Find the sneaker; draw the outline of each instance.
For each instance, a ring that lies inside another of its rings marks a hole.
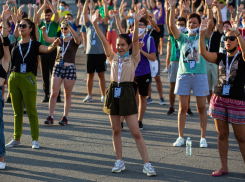
[[[193,114],[190,108],[187,110],[187,111],[186,115],[193,116]]]
[[[56,101],[57,102],[63,102],[61,100],[61,96],[59,94]]]
[[[200,141],[200,148],[207,148],[208,146],[208,145],[205,138],[201,138]]]
[[[173,146],[178,147],[182,146],[183,144],[184,146],[184,138],[180,137],[176,138],[178,139],[173,143]]]
[[[6,165],[6,163],[0,162],[0,170],[3,169],[5,169]]]
[[[8,143],[9,144],[4,145],[9,148],[21,145],[21,142],[19,141],[14,140],[16,139],[11,139],[13,140]]]
[[[68,124],[68,120],[64,115],[59,123],[61,126],[64,126]]]
[[[143,125],[141,121],[138,121],[139,125],[139,129],[142,130],[143,130]]]
[[[143,169],[143,173],[146,174],[148,175],[146,176],[156,176],[156,174],[155,170],[151,165],[151,163],[145,163]]]
[[[126,169],[125,166],[124,162],[123,161],[119,159],[119,160],[116,161],[114,167],[112,169],[112,173],[119,173],[124,170]]]
[[[166,101],[165,103],[164,98],[160,98],[159,100],[159,104],[162,105],[166,105]]]
[[[165,73],[168,73],[168,68],[166,68],[161,72]]]
[[[79,48],[83,48],[85,46],[82,44],[80,44]]]
[[[105,99],[105,96],[101,96],[101,103],[104,103]]]
[[[121,128],[123,131],[123,122],[121,122]]]
[[[174,115],[175,114],[175,110],[171,107],[170,106],[168,113],[167,111],[167,115]]]
[[[49,96],[47,95],[45,95],[43,100],[41,101],[44,102],[49,102]]]
[[[11,97],[8,97],[6,101],[7,103],[11,103]]]
[[[45,119],[44,124],[49,124],[47,125],[53,124],[54,120],[51,116],[48,116],[46,120]]]
[[[34,140],[33,142],[32,140],[32,149],[36,149],[40,148],[38,141]]]
[[[92,96],[88,95],[87,95],[85,99],[84,98],[83,102],[89,102],[93,101]]]
[[[147,104],[149,104],[153,103],[153,99],[150,97],[148,97],[147,100]]]
[[[106,59],[106,64],[109,65],[110,63],[108,59]]]

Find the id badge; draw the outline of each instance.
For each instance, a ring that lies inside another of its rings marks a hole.
[[[112,33],[112,29],[110,29],[110,33]]]
[[[189,69],[195,69],[196,63],[196,61],[194,60],[189,60]]]
[[[92,41],[92,45],[95,45],[96,44],[96,40],[94,38]]]
[[[24,63],[20,65],[20,73],[26,73],[27,64],[25,63]]]
[[[180,51],[177,51],[176,54],[178,60],[180,57]]]
[[[230,89],[230,84],[223,84],[223,90],[222,95],[229,95]]]
[[[115,87],[114,90],[114,98],[120,98],[121,91],[121,87]]]

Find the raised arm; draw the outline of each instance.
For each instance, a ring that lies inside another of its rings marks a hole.
[[[92,17],[92,22],[96,32],[101,41],[104,48],[105,53],[107,57],[109,60],[110,62],[112,58],[111,57],[113,51],[112,51],[111,47],[106,38],[104,34],[100,29],[98,24],[97,23],[97,22],[99,18],[99,10],[96,10],[96,11]]]
[[[56,38],[50,46],[48,46],[40,45],[39,48],[39,52],[42,53],[49,53],[53,51],[57,46],[61,44],[61,42],[59,38],[57,38],[57,40]]]
[[[169,21],[170,15],[170,6],[166,0],[164,6],[166,14],[165,17],[167,28],[168,34],[172,34],[171,30],[170,29]]]
[[[115,17],[116,23],[118,29],[120,34],[126,34],[125,30],[122,28],[120,19],[119,18],[118,11],[116,10],[113,12]]]
[[[154,0],[150,0],[151,8],[154,9],[156,5],[155,6]]]
[[[171,7],[170,10],[170,29],[173,35],[176,40],[178,39],[180,35],[180,31],[178,29],[175,24],[175,12],[176,0],[169,0],[169,3]]]
[[[11,15],[11,10],[9,9],[5,10],[2,13],[2,19],[3,25],[2,25],[3,30],[2,34],[3,32],[3,37],[6,37],[3,39],[7,38],[7,41],[9,41],[8,38],[7,21],[7,20]],[[6,70],[8,69],[10,60],[11,59],[9,49],[9,45],[5,45],[8,43],[4,42],[3,43],[4,54],[3,58],[5,59],[3,59],[5,63],[6,63],[8,64],[4,64],[5,68],[7,68]]]
[[[151,15],[153,17],[155,16],[151,13],[148,13],[146,8],[144,6],[143,10],[144,9],[145,18],[147,19],[152,26],[155,31],[160,32],[160,29],[154,20],[152,20],[152,17],[151,19],[149,15]]]
[[[85,3],[83,9],[83,15],[85,25],[89,20],[88,13],[88,6],[89,0],[85,0]]]
[[[52,2],[51,4],[49,0],[46,0],[48,5],[49,5],[52,11],[55,16],[55,19],[54,20],[56,24],[60,22],[60,18],[58,14],[57,9],[53,6]]]
[[[143,16],[143,15],[142,11],[140,11],[135,15],[134,20],[134,28],[132,40],[132,53],[135,57],[139,51],[139,43],[138,30],[139,26],[138,25],[139,21]]]
[[[81,41],[80,43],[80,39],[78,35],[75,30],[71,27],[68,21],[66,19],[66,24],[70,31],[74,39],[74,42],[78,45],[80,45]]]
[[[216,63],[217,59],[217,53],[214,53],[207,51],[205,43],[205,32],[206,32],[208,28],[208,24],[210,24],[211,20],[202,20],[202,22],[200,28],[199,45],[199,52],[202,57],[207,61],[212,63]]]
[[[239,26],[240,23],[240,19],[242,15],[242,13],[244,6],[243,4],[240,4],[240,6],[237,5],[237,12],[235,21],[236,21]]]
[[[28,9],[28,19],[30,19],[31,21],[32,16],[31,12],[32,4],[30,3],[27,5]]]
[[[47,35],[46,28],[47,27],[43,26],[39,29],[42,31],[43,39],[46,41],[44,42],[53,43],[55,39],[54,37],[50,37]]]
[[[223,31],[223,24],[221,10],[220,10],[218,1],[216,1],[213,3],[216,8],[217,12],[217,16],[218,26],[218,30],[222,35]]]
[[[44,0],[44,4],[42,6],[38,11],[37,13],[37,17],[38,25],[42,24],[41,23],[41,18],[40,18],[42,13],[45,8],[47,2],[45,1],[47,0]]]
[[[83,7],[82,3],[79,1],[81,0],[79,0],[77,4],[78,10],[77,16],[75,22],[76,26],[80,25],[79,24],[79,22],[81,15],[81,14]]]
[[[238,24],[235,22],[233,22],[232,27],[230,30],[235,34],[241,49],[243,59],[245,62],[245,42],[242,36],[239,31],[239,24]]]
[[[197,7],[196,12],[197,12],[203,7],[204,9],[204,1],[202,0],[199,6]]]
[[[210,22],[213,22],[213,15],[212,6],[213,0],[206,0],[207,6],[208,7],[207,12],[207,19],[212,21]],[[209,23],[207,29],[207,31],[205,32],[205,36],[208,40],[209,39],[213,31],[213,27],[211,23]]]
[[[160,8],[159,6],[160,11],[158,15],[157,20],[158,20],[162,17],[163,11],[162,5]]]
[[[193,14],[195,11],[195,6],[196,0],[192,0],[192,3],[191,8]]]
[[[106,24],[107,26],[109,18],[109,14],[107,4],[108,6],[107,1],[108,0],[103,0],[104,2],[104,11],[105,15],[104,20],[104,24]]]
[[[228,10],[229,4],[229,0],[226,0],[226,7]]]

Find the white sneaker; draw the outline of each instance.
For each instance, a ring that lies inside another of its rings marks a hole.
[[[108,59],[106,59],[106,64],[109,65],[110,63]]]
[[[151,165],[151,163],[145,163],[143,167],[143,173],[146,174],[148,175],[146,176],[156,176],[156,174],[155,170]]]
[[[173,143],[173,146],[178,147],[182,146],[183,144],[184,146],[184,138],[180,137],[176,138],[178,139]]]
[[[32,149],[36,149],[40,148],[38,141],[34,140],[33,142],[32,140]]]
[[[6,163],[0,162],[0,170],[3,169],[5,169],[6,165]]]
[[[168,68],[166,68],[161,72],[165,73],[168,73]]]
[[[79,48],[83,48],[85,46],[82,44],[80,44]]]
[[[200,147],[203,148],[207,148],[208,146],[208,145],[205,138],[201,138],[200,141]]]
[[[12,139],[9,143],[4,146],[9,148],[21,145],[21,142],[19,141],[14,140],[16,139]]]
[[[119,159],[119,160],[116,161],[114,167],[112,169],[112,173],[119,173],[124,170],[126,169],[125,166],[124,162],[123,161]]]
[[[84,98],[83,102],[89,102],[93,101],[92,96],[88,95],[87,95],[85,99]]]
[[[101,103],[104,103],[105,99],[105,96],[101,96]]]

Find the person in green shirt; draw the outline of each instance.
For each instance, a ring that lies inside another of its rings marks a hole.
[[[203,57],[199,53],[199,27],[201,23],[201,19],[199,15],[195,13],[189,14],[187,21],[187,28],[188,34],[185,34],[179,31],[175,24],[175,8],[177,1],[175,0],[169,0],[170,7],[170,27],[171,31],[179,46],[180,50],[179,66],[177,76],[175,90],[175,94],[177,94],[179,98],[179,105],[178,124],[179,136],[173,144],[173,146],[179,147],[185,144],[183,137],[186,117],[186,113],[188,109],[188,102],[190,95],[191,90],[193,91],[193,95],[196,96],[197,106],[197,110],[199,114],[200,125],[201,127],[201,132],[200,147],[207,147],[208,145],[205,138],[206,136],[207,116],[206,107],[206,97],[209,93],[208,83],[207,79],[206,62]],[[207,0],[208,10],[208,20],[210,17],[210,11],[212,11],[212,0]],[[209,38],[208,36],[208,32],[213,30],[211,26],[208,29],[206,36],[206,44]]]
[[[42,26],[46,26],[46,31],[49,37],[57,37],[57,30],[59,26],[60,19],[57,11],[55,7],[51,4],[49,0],[45,0],[44,3],[37,13],[37,22],[39,30]],[[46,54],[42,54],[41,57],[41,70],[43,82],[43,89],[45,94],[44,98],[41,102],[49,102],[49,84],[50,86],[49,75],[53,73],[52,72],[56,57],[57,51],[56,49],[51,52]],[[39,40],[43,45],[47,46],[51,45],[50,44],[44,41],[42,34],[40,34],[40,36]],[[44,9],[45,9],[45,18],[44,20],[41,20],[40,16]],[[55,18],[53,22],[51,19],[52,15],[52,11],[53,12]],[[46,9],[45,8],[47,4],[52,9]],[[57,101],[60,101],[60,94],[57,99]]]

